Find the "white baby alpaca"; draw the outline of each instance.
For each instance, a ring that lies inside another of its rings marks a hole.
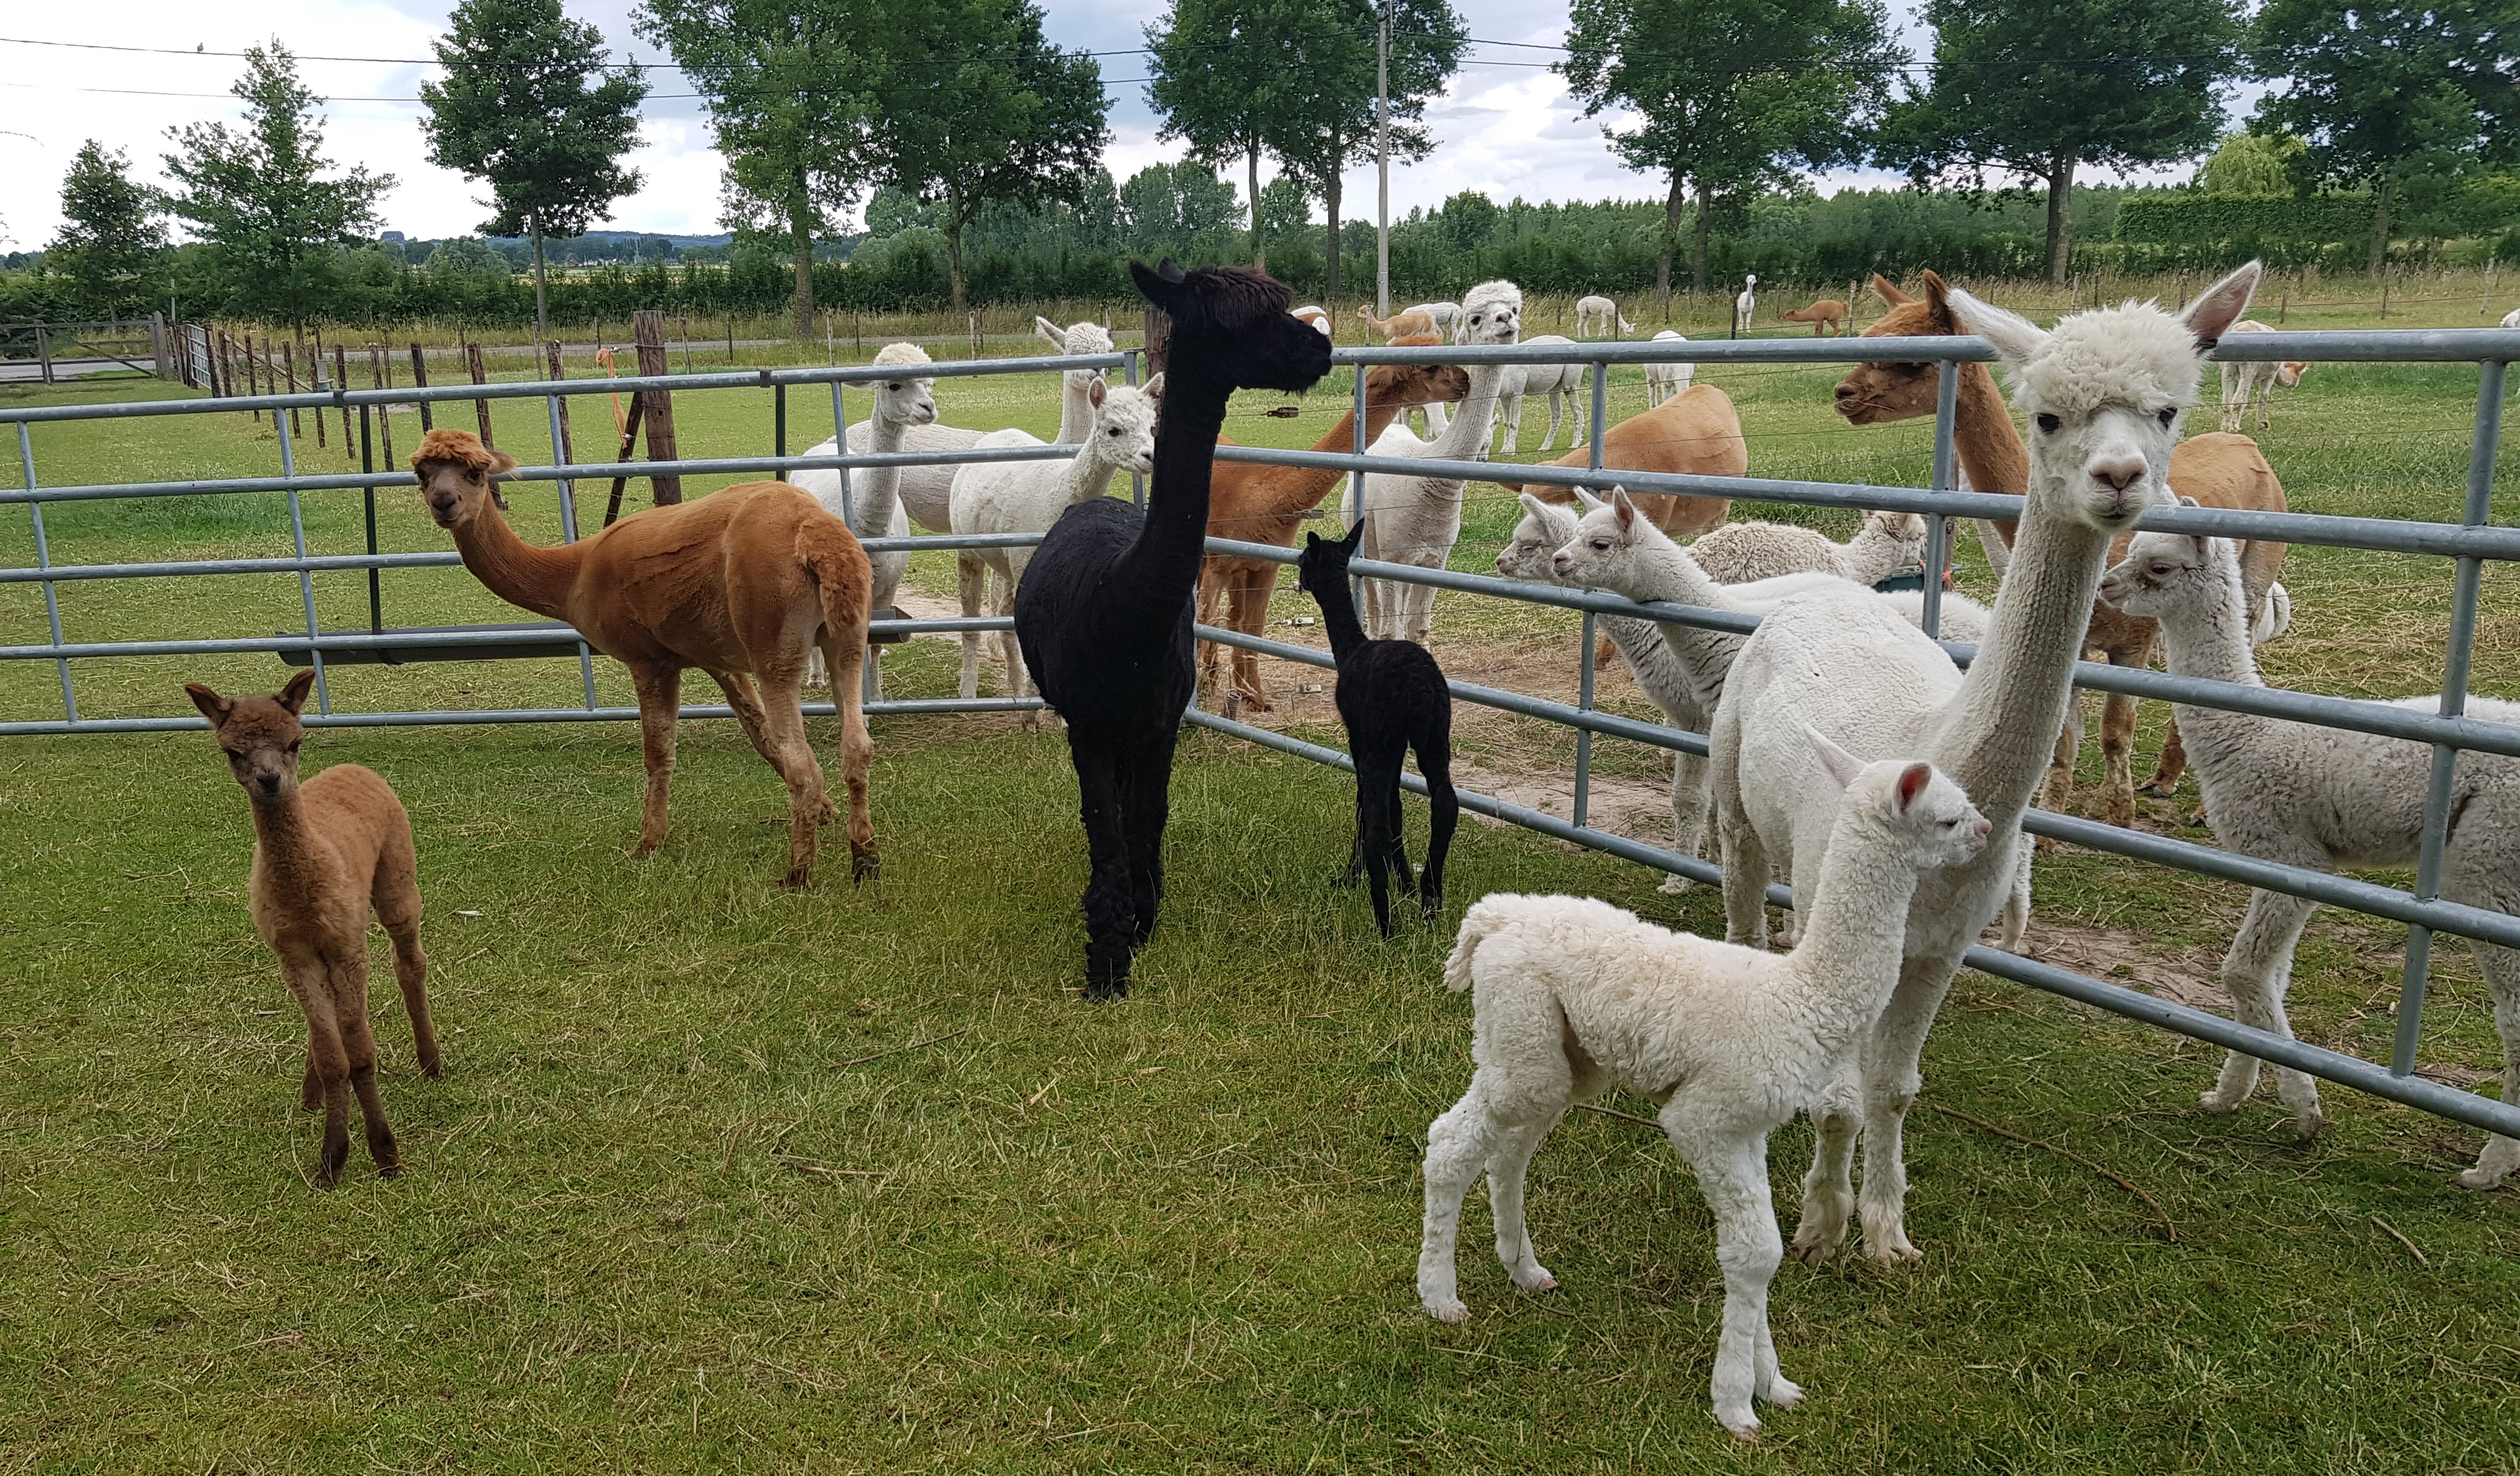
[[[1917,514],[1868,510],[1854,536],[1840,544],[1814,529],[1760,521],[1732,522],[1700,535],[1689,547],[1690,556],[1720,583],[1736,584],[1801,572],[1822,571],[1868,587],[1906,568],[1921,565],[1927,530],[1926,520]]]

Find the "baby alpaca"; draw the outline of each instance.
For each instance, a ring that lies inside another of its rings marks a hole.
[[[1819,570],[1868,587],[1906,568],[1922,564],[1927,520],[1915,514],[1869,510],[1855,535],[1842,545],[1812,529],[1758,521],[1732,523],[1701,535],[1689,547],[1690,556],[1719,582],[1732,584]]]
[[[1483,1170],[1487,1174],[1498,1253],[1516,1287],[1545,1292],[1556,1281],[1536,1259],[1522,1212],[1525,1174],[1539,1144],[1572,1105],[1616,1084],[1659,1100],[1659,1123],[1694,1174],[1713,1218],[1726,1295],[1711,1388],[1715,1417],[1743,1440],[1759,1433],[1753,1399],[1790,1408],[1803,1392],[1780,1374],[1767,1316],[1768,1288],[1782,1256],[1767,1168],[1767,1135],[1812,1102],[1888,1001],[1897,983],[1906,913],[1922,872],[1968,863],[1986,847],[1992,827],[1951,779],[1921,761],[1862,762],[1807,729],[1824,768],[1843,790],[1802,943],[1785,955],[1667,931],[1593,899],[1492,895],[1470,908],[1444,972],[1448,989],[1473,991],[1475,1075],[1463,1098],[1431,1125],[1424,1166],[1426,1196],[1418,1287],[1427,1313],[1450,1323],[1467,1316],[1457,1287],[1456,1253],[1462,1200]]]
[[[2297,388],[2308,365],[2300,360],[2275,362],[2232,362],[2220,365],[2223,415],[2221,430],[2227,433],[2242,433],[2253,399],[2258,410],[2257,431],[2264,435],[2270,424],[2272,388]],[[2272,333],[2276,329],[2253,319],[2233,324],[2230,333]]]
[[[2218,842],[2232,852],[2306,867],[2407,865],[2417,859],[2433,754],[2424,744],[2182,704],[2175,709]],[[2121,609],[2159,621],[2172,672],[2263,687],[2251,649],[2249,617],[2238,555],[2227,539],[2146,531],[2134,537],[2127,557],[2104,576],[2100,595]],[[2520,911],[2520,759],[2466,751],[2457,756],[2440,894],[2453,901],[2507,912]],[[2243,1023],[2289,1038],[2284,1002],[2296,944],[2318,903],[2287,894],[2256,890],[2220,974]],[[2503,1101],[2520,1100],[2520,952],[2476,942],[2471,949],[2490,986],[2504,1057]],[[2257,1085],[2260,1061],[2232,1051],[2202,1106],[2218,1114],[2238,1110]],[[2278,1066],[2275,1085],[2305,1138],[2324,1126],[2314,1077]],[[2520,1139],[2490,1137],[2477,1164],[2454,1179],[2461,1186],[2490,1190],[2520,1167]],[[2466,715],[2520,726],[2520,705],[2469,698]],[[2435,713],[2439,698],[2403,699],[2394,705]]]
[[[1653,362],[1644,365],[1647,409],[1655,408],[1688,389],[1693,379],[1694,363],[1690,361]],[[1653,335],[1653,342],[1687,342],[1686,337],[1675,330],[1665,329]]]
[[[399,1175],[401,1164],[376,1083],[377,1051],[368,1017],[368,914],[372,907],[393,943],[395,975],[411,1018],[423,1076],[438,1078],[441,1064],[426,998],[415,850],[406,812],[387,782],[362,765],[341,763],[299,781],[300,713],[316,674],[304,669],[274,697],[226,698],[201,683],[185,690],[209,722],[234,776],[249,797],[256,837],[248,897],[256,930],[281,957],[286,982],[307,1020],[308,1041],[300,1106],[327,1114],[316,1186],[336,1184],[348,1156],[348,1099],[357,1094],[372,1158],[383,1177]]]
[[[1352,599],[1348,571],[1364,530],[1360,522],[1339,541],[1327,541],[1308,531],[1306,548],[1297,561],[1299,586],[1317,600],[1337,666],[1334,700],[1348,737],[1358,784],[1356,839],[1349,875],[1361,864],[1368,874],[1377,925],[1383,937],[1391,937],[1387,873],[1395,871],[1402,893],[1417,892],[1425,917],[1441,915],[1443,869],[1461,807],[1449,775],[1451,704],[1448,684],[1436,661],[1424,648],[1406,640],[1367,640]],[[1402,835],[1401,765],[1413,747],[1429,792],[1432,815],[1423,876],[1413,879]]]

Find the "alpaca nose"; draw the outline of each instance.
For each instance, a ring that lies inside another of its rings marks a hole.
[[[2094,460],[2086,468],[2093,480],[2122,494],[2130,490],[2146,476],[2147,464],[2140,456],[2120,456],[2102,460]]]
[[[1990,838],[1993,828],[1992,820],[1982,817],[1975,822],[1973,832],[1977,841],[1982,844]]]
[[[1556,573],[1563,575],[1571,572],[1572,562],[1567,553],[1561,550],[1552,556],[1552,567]]]

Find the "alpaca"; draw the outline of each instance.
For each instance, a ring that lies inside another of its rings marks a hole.
[[[1462,481],[1390,473],[1368,473],[1364,489],[1365,557],[1436,570],[1444,567],[1461,530]],[[1444,433],[1429,443],[1397,425],[1388,427],[1371,447],[1374,456],[1460,460],[1486,459],[1488,430],[1503,379],[1514,367],[1481,363],[1466,370],[1468,387],[1460,408]],[[1434,588],[1383,579],[1365,580],[1365,625],[1371,638],[1426,641],[1431,624]],[[1464,343],[1477,346],[1512,344],[1518,337],[1522,303],[1519,288],[1501,280],[1477,284],[1464,297],[1462,324]]]
[[[1391,937],[1387,874],[1395,871],[1401,893],[1417,893],[1425,918],[1441,915],[1443,869],[1461,809],[1450,776],[1451,697],[1444,673],[1425,648],[1407,641],[1367,639],[1355,610],[1347,571],[1364,530],[1360,522],[1340,540],[1327,541],[1309,532],[1297,565],[1299,586],[1318,602],[1337,668],[1333,699],[1348,737],[1357,779],[1357,829],[1350,875],[1360,863],[1367,872],[1377,925],[1383,938]],[[1403,761],[1413,748],[1430,795],[1430,832],[1423,873],[1413,879],[1403,838],[1400,777]]]
[[[1623,338],[1636,330],[1636,326],[1619,314],[1615,300],[1606,297],[1594,295],[1580,298],[1576,304],[1577,325],[1576,333],[1579,338],[1591,334],[1611,334],[1615,327],[1615,336]]]
[[[1458,402],[1466,392],[1466,378],[1459,369],[1452,369],[1458,387],[1447,397],[1405,406],[1398,418],[1399,422],[1422,433],[1426,438],[1441,437],[1449,425],[1448,406]],[[1446,341],[1442,333],[1400,336],[1390,341],[1390,346],[1441,346]],[[1379,434],[1377,430],[1369,434],[1369,442]],[[1339,449],[1351,449],[1353,438]],[[1369,405],[1369,424],[1372,423],[1371,405]]]
[[[1449,300],[1437,300],[1413,305],[1408,311],[1424,313],[1436,332],[1458,342],[1462,310],[1460,304]]]
[[[1326,338],[1333,336],[1333,326],[1328,313],[1316,303],[1293,308],[1289,314],[1307,323]]]
[[[644,858],[664,843],[683,670],[698,666],[718,684],[753,746],[785,782],[789,794],[790,858],[783,885],[799,889],[811,883],[819,825],[832,814],[823,772],[805,734],[798,697],[810,646],[822,648],[842,724],[841,757],[854,880],[876,876],[878,866],[868,798],[872,746],[861,711],[860,680],[870,616],[871,562],[847,527],[801,488],[778,482],[740,483],[698,501],[645,510],[575,542],[553,548],[525,544],[489,504],[488,485],[517,462],[463,432],[440,429],[427,434],[410,459],[431,519],[453,534],[465,565],[495,594],[529,611],[568,623],[590,646],[629,667],[640,706],[646,779],[641,839],[631,855]]]
[[[791,483],[813,494],[827,510],[843,517],[859,540],[909,537],[910,518],[898,495],[904,468],[894,464],[864,469],[852,484],[835,469],[799,470]],[[931,379],[907,376],[876,384],[869,449],[878,453],[899,452],[911,428],[932,425],[936,418]],[[891,611],[911,555],[907,548],[871,555],[871,613]],[[908,368],[932,362],[924,350],[911,343],[885,345],[871,362],[879,366]],[[869,645],[865,676],[869,693],[881,698],[880,645]],[[809,651],[805,687],[828,687],[829,673],[818,647]]]
[[[249,876],[249,906],[256,930],[281,958],[285,980],[309,1027],[300,1107],[327,1114],[316,1186],[335,1185],[348,1159],[347,1099],[356,1092],[372,1158],[382,1177],[398,1176],[402,1163],[377,1086],[377,1049],[368,1018],[369,913],[372,908],[392,942],[395,976],[413,1026],[422,1075],[439,1078],[441,1062],[426,996],[427,962],[419,937],[423,910],[412,833],[405,809],[386,780],[358,764],[338,764],[299,781],[300,715],[316,672],[302,669],[276,696],[230,699],[200,683],[186,684],[249,800],[256,840]]]
[[[1848,303],[1836,300],[1825,299],[1815,301],[1804,308],[1780,310],[1779,318],[1784,321],[1812,324],[1814,337],[1833,337],[1843,334],[1849,313]]]
[[[954,483],[951,529],[958,534],[1046,532],[1069,505],[1104,496],[1116,472],[1149,472],[1153,465],[1154,430],[1165,379],[1160,372],[1140,389],[1095,381],[1086,392],[1092,423],[1075,455],[1065,460],[968,464],[960,469]],[[958,567],[962,612],[967,619],[982,614],[985,589],[977,571],[993,573],[1006,596],[997,613],[1007,613],[1034,550],[1020,547],[964,549]],[[966,699],[977,696],[980,632],[965,631],[959,692]],[[1001,642],[1008,672],[1003,695],[1016,698],[1027,694],[1024,667],[1018,644],[1011,636]],[[1042,441],[1017,428],[984,435],[979,447],[1043,445]]]
[[[1749,463],[1739,416],[1731,396],[1712,385],[1691,387],[1655,407],[1608,428],[1603,435],[1603,469],[1715,477],[1746,477]],[[1730,499],[1690,495],[1642,494],[1634,499],[1673,538],[1694,537],[1724,525],[1731,509]],[[1575,500],[1568,488],[1533,484],[1529,487],[1546,501],[1561,504]],[[1580,447],[1547,464],[1564,467],[1589,467],[1590,447]],[[1525,484],[1501,479],[1499,484],[1513,492],[1525,490]]]
[[[1105,371],[1099,369],[1070,369],[1061,372],[1061,414],[1059,430],[1052,444],[1081,444],[1087,438],[1095,419],[1090,393],[1092,386],[1105,381]],[[1037,336],[1052,344],[1062,355],[1105,354],[1113,351],[1113,343],[1106,329],[1088,319],[1061,329],[1037,314],[1035,322]]]
[[[1340,471],[1222,462],[1212,472],[1208,536],[1292,547],[1302,523],[1348,476]],[[1282,565],[1272,560],[1211,553],[1203,560],[1199,597],[1200,621],[1256,636],[1262,631]],[[1458,367],[1438,365],[1380,365],[1367,370],[1367,438],[1376,438],[1407,406],[1439,404],[1466,394],[1468,377]],[[1213,699],[1221,690],[1228,716],[1245,707],[1258,712],[1270,711],[1255,653],[1207,641],[1203,647],[1201,688]],[[1356,442],[1352,408],[1312,448],[1318,451],[1347,452]],[[1218,669],[1221,653],[1232,648],[1231,684],[1220,688]]]
[[[1809,528],[1757,521],[1728,524],[1698,537],[1688,551],[1697,564],[1721,583],[1733,584],[1814,570],[1830,573],[1859,584],[1871,586],[1904,569],[1921,566],[1927,530],[1922,515],[1868,510],[1853,538],[1841,544]]]
[[[1755,321],[1755,286],[1757,279],[1756,274],[1747,274],[1743,290],[1734,298],[1733,310],[1732,335],[1737,338],[1741,333],[1750,329]]]
[[[1586,363],[1571,362],[1556,364],[1522,364],[1503,366],[1499,384],[1499,418],[1504,454],[1516,454],[1520,423],[1526,395],[1545,395],[1550,411],[1550,427],[1538,449],[1545,452],[1552,446],[1563,415],[1572,412],[1568,445],[1579,445],[1585,441],[1589,402]],[[1520,342],[1530,345],[1575,346],[1575,341],[1560,335],[1540,335]]]
[[[1647,409],[1658,406],[1687,390],[1693,380],[1694,362],[1685,361],[1649,362],[1644,367]],[[1686,337],[1675,330],[1665,329],[1653,335],[1653,342],[1687,342]]]
[[[1167,259],[1158,269],[1130,264],[1139,291],[1169,316],[1171,341],[1148,506],[1143,513],[1118,498],[1093,497],[1065,508],[1043,540],[1016,589],[1013,618],[1022,655],[1047,702],[1063,717],[1079,789],[1092,873],[1082,900],[1088,934],[1085,993],[1092,1001],[1125,997],[1134,953],[1155,928],[1162,890],[1161,852],[1175,737],[1194,688],[1192,606],[1208,512],[1210,472],[1229,395],[1235,389],[1306,390],[1328,371],[1328,342],[1284,311],[1291,298],[1283,286],[1255,269],[1216,267],[1184,272]]]
[[[2515,308],[2504,315],[2500,322],[2499,327],[2506,329],[2520,328],[2520,308]]]
[[[2217,839],[2226,850],[2304,867],[2412,865],[2418,858],[2433,749],[2415,742],[2183,704],[2177,708]],[[2146,531],[2101,581],[2102,597],[2160,622],[2171,671],[2249,686],[2265,685],[2252,654],[2244,580],[2236,552],[2227,539]],[[2440,894],[2455,901],[2504,912],[2520,911],[2520,759],[2472,751],[2459,754],[2451,800],[2452,828],[2443,854]],[[2318,903],[2281,892],[2256,891],[2220,974],[2242,1022],[2284,1038],[2292,1036],[2284,1006],[2296,943]],[[2490,985],[2503,1055],[2502,1099],[2520,1102],[2520,951],[2471,942],[2473,955]],[[2260,1061],[2234,1050],[2201,1102],[2211,1112],[2229,1113],[2244,1105],[2258,1082]],[[2277,1066],[2276,1088],[2304,1138],[2324,1126],[2314,1077]],[[2458,1185],[2492,1189],[2520,1167],[2520,1140],[2496,1134]],[[2471,717],[2520,726],[2520,705],[2470,697],[2464,712]],[[2436,695],[2399,700],[2394,706],[2437,713]]]
[[[2257,431],[2263,435],[2270,426],[2272,388],[2296,389],[2308,365],[2301,361],[2227,363],[2221,365],[2222,431],[2228,433],[2243,432],[2252,399],[2257,403]],[[2254,319],[2233,325],[2232,333],[2264,333],[2277,330]]]
[[[1464,1320],[1455,1263],[1462,1200],[1482,1172],[1487,1175],[1498,1254],[1514,1285],[1532,1293],[1553,1289],[1556,1279],[1536,1258],[1522,1211],[1529,1160],[1571,1105],[1616,1085],[1656,1099],[1660,1126],[1693,1172],[1714,1222],[1726,1298],[1710,1391],[1716,1419],[1745,1441],[1760,1433],[1753,1400],[1791,1408],[1803,1392],[1780,1374],[1767,1315],[1768,1291],[1782,1256],[1767,1164],[1767,1135],[1814,1102],[1897,987],[1902,924],[1922,879],[1984,854],[1993,827],[1953,780],[1921,761],[1859,761],[1811,729],[1805,743],[1836,786],[1823,788],[1833,820],[1802,942],[1784,956],[1664,930],[1595,899],[1492,895],[1470,907],[1444,972],[1447,988],[1473,992],[1475,1075],[1462,1098],[1430,1125],[1423,1170],[1426,1191],[1418,1282],[1421,1305],[1440,1321]]]
[[[2026,484],[2029,457],[1985,364],[1964,363],[1958,389],[1955,442],[1965,485],[1976,490],[2016,494]],[[2166,481],[2208,506],[2281,512],[2287,507],[2280,484],[2253,441],[2241,436],[2207,433],[2181,442],[2171,454]],[[1835,390],[1835,409],[1853,425],[1866,426],[1934,414],[1936,367],[1929,363],[1867,362],[1850,371]],[[2104,760],[2103,811],[2110,824],[2132,825],[2137,788],[2131,771],[2138,700],[2127,694],[2107,694],[2103,704],[2101,743]],[[1925,300],[1913,300],[1877,275],[1870,285],[1891,310],[1863,336],[1947,336],[1966,332],[1950,306],[1950,291],[1936,272],[1924,272]],[[2111,665],[2138,669],[2148,666],[2156,637],[2155,623],[2096,604],[2088,626],[2085,649],[2096,649]],[[2078,703],[2070,703],[2042,794],[2045,808],[2065,808],[2084,729]],[[2286,553],[2286,544],[2253,539],[2243,554],[2252,591],[2264,601]],[[2015,524],[1981,519],[1979,536],[2000,578],[2007,572]],[[2171,794],[2183,764],[2174,723],[2145,793]],[[2123,538],[2110,558],[2123,558]]]
[[[1998,828],[1981,860],[1929,878],[1910,907],[1900,987],[1859,1054],[1833,1082],[1816,1115],[1818,1142],[1795,1244],[1798,1256],[1822,1260],[1842,1245],[1852,1201],[1851,1155],[1860,1120],[1866,1155],[1861,1217],[1868,1255],[1884,1266],[1921,1259],[1905,1230],[1902,1127],[1918,1089],[1922,1043],[1962,955],[2005,904],[2017,877],[2020,826],[2071,700],[2071,680],[2110,540],[2167,496],[2164,477],[2212,344],[2242,312],[2263,269],[2253,261],[2205,289],[2179,316],[2138,302],[2068,315],[2051,332],[1955,291],[1949,300],[2011,368],[2016,401],[2036,426],[2016,553],[1976,658],[1963,677],[1946,652],[1876,602],[1820,591],[1787,600],[1767,616],[1736,657],[1711,730],[1713,799],[1726,867],[1728,936],[1752,946],[1763,945],[1770,858],[1809,897],[1829,823],[1800,729],[1809,722],[1859,754],[1924,754],[1955,777]]]
[[[1406,309],[1385,319],[1376,319],[1369,306],[1359,305],[1358,315],[1372,330],[1384,336],[1387,342],[1405,337],[1438,334],[1439,326],[1427,309],[1422,307]]]

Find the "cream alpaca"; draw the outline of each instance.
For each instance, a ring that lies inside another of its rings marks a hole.
[[[1576,336],[1608,335],[1622,338],[1636,331],[1636,326],[1620,315],[1615,300],[1605,296],[1590,295],[1579,299],[1576,304]]]
[[[1589,400],[1587,390],[1588,366],[1580,362],[1504,366],[1499,379],[1498,421],[1505,454],[1516,454],[1526,395],[1545,396],[1550,412],[1550,426],[1538,450],[1551,450],[1564,417],[1572,412],[1567,444],[1571,446],[1585,440]],[[1560,335],[1541,335],[1522,341],[1529,345],[1575,346],[1575,341]]]
[[[1869,587],[1903,569],[1921,564],[1926,533],[1926,521],[1918,515],[1884,511],[1867,512],[1856,533],[1842,545],[1813,529],[1759,521],[1733,522],[1700,536],[1689,547],[1690,556],[1711,576],[1725,584],[1737,584],[1801,572],[1822,571]]]
[[[1951,301],[2011,368],[2016,401],[2036,426],[2015,554],[1976,659],[1963,678],[1945,652],[1875,602],[1820,593],[1785,602],[1767,618],[1735,662],[1711,732],[1716,819],[1725,855],[1728,931],[1733,941],[1758,946],[1765,939],[1764,890],[1772,857],[1807,898],[1833,817],[1801,728],[1815,725],[1857,755],[1924,754],[1960,783],[1997,827],[1995,842],[1976,862],[1928,877],[1910,911],[1901,983],[1862,1052],[1831,1084],[1816,1114],[1818,1145],[1794,1248],[1814,1260],[1841,1246],[1852,1202],[1851,1160],[1860,1122],[1867,1159],[1861,1215],[1868,1255],[1884,1265],[1920,1258],[1905,1229],[1901,1131],[1918,1088],[1922,1043],[1961,955],[2002,909],[2016,875],[2021,819],[2054,746],[2109,541],[2166,495],[2163,482],[2183,408],[2194,403],[2204,352],[2243,309],[2261,272],[2253,262],[2206,289],[2181,316],[2137,303],[2068,316],[2051,332],[1958,293]]]
[[[910,518],[898,495],[904,468],[895,465],[865,468],[848,481],[836,468],[797,471],[791,484],[809,490],[832,514],[842,517],[860,542],[876,538],[906,538],[911,534]],[[910,430],[934,424],[936,417],[931,379],[906,376],[876,383],[869,450],[878,454],[899,452]],[[873,578],[871,610],[878,619],[891,610],[911,554],[904,548],[869,556]],[[886,345],[871,361],[878,366],[908,368],[931,362],[927,353],[913,344]],[[880,645],[868,646],[866,678],[871,696],[881,698]],[[828,687],[830,673],[818,648],[809,653],[806,687]]]
[[[2236,362],[2221,364],[2222,431],[2228,433],[2242,433],[2253,400],[2258,411],[2257,430],[2262,435],[2270,425],[2272,388],[2296,389],[2309,365],[2301,361]],[[2233,325],[2231,333],[2268,333],[2276,329],[2252,319]]]
[[[1694,361],[1648,362],[1644,367],[1647,409],[1655,408],[1688,389],[1693,379]],[[1686,337],[1675,330],[1665,329],[1653,335],[1653,343],[1686,343]]]
[[[2306,867],[2408,865],[2417,858],[2432,761],[2429,745],[2181,703],[2176,712],[2217,839],[2228,851]],[[2172,672],[2263,687],[2253,655],[2240,563],[2228,539],[2141,532],[2099,587],[2111,604],[2159,621]],[[2467,751],[2459,755],[2451,803],[2454,823],[2444,850],[2441,893],[2452,901],[2520,913],[2520,759]],[[2279,1036],[2291,1036],[2284,1004],[2295,946],[2318,903],[2286,894],[2256,890],[2220,974],[2242,1022]],[[2502,1100],[2520,1102],[2520,953],[2479,942],[2471,949],[2490,987],[2504,1057]],[[2259,1060],[2233,1051],[2201,1105],[2216,1113],[2243,1106],[2258,1082]],[[2323,1126],[2315,1078],[2277,1066],[2276,1087],[2305,1138]],[[2476,1166],[2455,1178],[2463,1186],[2490,1190],[2520,1167],[2520,1139],[2491,1136]],[[2467,716],[2520,726],[2520,705],[2470,698]],[[2401,700],[2396,706],[2438,712],[2438,695]]]
[[[1536,1259],[1522,1211],[1525,1175],[1535,1150],[1571,1105],[1616,1084],[1659,1100],[1659,1120],[1712,1213],[1726,1295],[1710,1391],[1716,1418],[1744,1440],[1759,1433],[1753,1399],[1790,1408],[1803,1392],[1780,1374],[1767,1315],[1768,1287],[1782,1257],[1765,1158],[1767,1134],[1810,1104],[1883,1007],[1898,980],[1902,923],[1922,872],[1965,863],[1982,853],[1992,829],[1956,784],[1922,761],[1859,762],[1813,730],[1814,759],[1843,787],[1803,943],[1784,956],[1663,930],[1597,899],[1492,895],[1469,909],[1444,972],[1448,988],[1474,992],[1474,1077],[1464,1096],[1430,1126],[1418,1291],[1428,1314],[1449,1322],[1467,1316],[1457,1288],[1456,1248],[1462,1200],[1482,1172],[1488,1176],[1497,1251],[1515,1286],[1545,1292],[1556,1281]]]

